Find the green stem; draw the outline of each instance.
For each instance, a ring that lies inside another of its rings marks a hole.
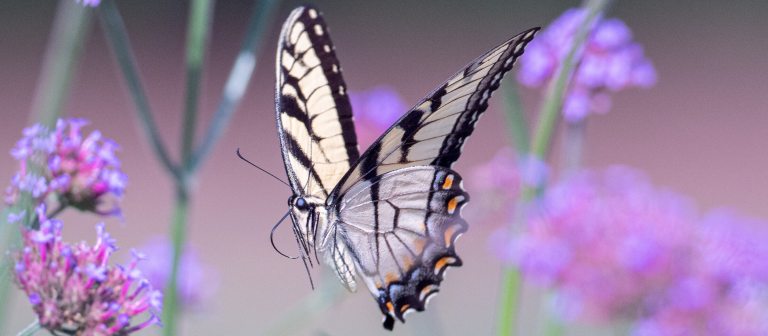
[[[17,334],[17,336],[30,336],[34,335],[38,331],[42,329],[42,328],[37,320],[33,322],[24,329]]]
[[[221,99],[211,122],[199,146],[192,157],[192,161],[189,166],[191,171],[196,171],[210,152],[217,141],[227,127],[231,118],[240,102],[249,83],[256,65],[260,48],[263,44],[265,34],[272,21],[272,14],[277,8],[278,0],[261,0],[258,5],[254,7],[242,46],[232,67],[222,93]]]
[[[504,106],[508,129],[513,141],[518,156],[522,157],[526,155],[530,147],[529,140],[529,134],[528,125],[520,99],[517,85],[515,81],[511,79],[507,79],[502,87],[504,92],[505,104]]]
[[[40,123],[50,127],[54,126],[69,93],[71,79],[77,68],[78,62],[83,49],[83,43],[88,34],[92,15],[90,10],[74,1],[61,1],[58,6],[43,62],[32,103],[32,110],[30,123]]]
[[[186,62],[186,74],[184,116],[182,132],[182,165],[186,171],[190,163],[193,149],[197,120],[199,109],[199,97],[202,72],[202,67],[206,50],[212,17],[213,0],[193,0],[190,5],[189,14],[189,21],[187,29]]]
[[[560,66],[548,88],[545,100],[540,113],[538,123],[534,131],[529,154],[539,159],[544,159],[548,156],[553,133],[556,128],[563,104],[563,99],[567,85],[573,72],[580,52],[594,23],[611,0],[588,0],[584,6],[587,11],[586,18],[574,36],[573,43],[561,66]],[[520,281],[517,270],[509,268],[504,271],[501,306],[499,310],[498,323],[498,335],[502,336],[513,335],[514,329],[513,320],[516,316],[517,310]],[[521,190],[521,194],[517,202],[516,212],[525,212],[529,204],[536,198],[544,186],[539,185],[524,185]],[[525,215],[523,213],[511,224],[515,227],[520,225]]]
[[[176,199],[170,233],[172,244],[172,256],[170,274],[164,291],[163,314],[162,320],[164,327],[163,334],[167,336],[176,335],[177,331],[178,291],[177,281],[180,262],[182,251],[186,237],[186,225],[189,213],[189,191],[186,183],[182,182],[177,186]]]
[[[138,69],[122,17],[113,0],[103,0],[98,8],[98,14],[104,30],[106,38],[112,49],[130,94],[134,102],[142,128],[150,142],[151,147],[165,169],[173,175],[177,180],[181,179],[181,173],[176,164],[172,161],[160,136],[150,108],[146,94],[139,76]]]

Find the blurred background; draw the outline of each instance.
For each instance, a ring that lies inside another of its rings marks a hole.
[[[655,66],[659,77],[657,85],[647,90],[628,90],[615,95],[611,112],[589,120],[584,163],[588,168],[624,163],[647,172],[654,183],[691,196],[703,210],[724,205],[759,218],[768,218],[768,131],[768,74],[767,3],[755,1],[719,2],[615,1],[607,16],[624,20]],[[190,240],[202,261],[216,269],[217,290],[208,304],[183,317],[182,332],[189,335],[229,334],[250,336],[267,327],[312,292],[302,265],[276,255],[269,243],[270,228],[284,212],[290,190],[235,157],[236,148],[264,168],[282,177],[283,171],[274,122],[274,48],[282,21],[293,7],[305,2],[282,1],[259,58],[253,81],[231,125],[198,176],[190,223]],[[315,1],[328,21],[349,89],[364,90],[383,84],[394,87],[410,106],[469,61],[496,44],[529,27],[546,25],[578,1],[383,1],[377,2]],[[138,127],[134,111],[98,23],[94,20],[64,114],[92,120],[88,130],[97,128],[123,146],[120,155],[129,183],[123,202],[124,222],[108,219],[108,228],[123,248],[116,261],[128,260],[128,250],[168,231],[173,191]],[[490,335],[495,325],[501,263],[488,252],[488,234],[506,222],[474,222],[457,247],[465,265],[452,271],[426,313],[409,315],[408,323],[396,326],[395,334]],[[179,145],[184,74],[183,53],[187,7],[182,1],[119,1],[152,106],[172,153]],[[55,9],[55,1],[0,1],[0,149],[7,154],[28,123],[30,106]],[[205,125],[214,111],[223,85],[243,35],[253,1],[218,1],[203,82],[201,125]],[[368,293],[363,290],[355,294],[344,294],[338,303],[320,313],[299,334],[353,335],[362,333],[387,334],[380,326],[381,314]],[[511,140],[504,127],[501,96],[497,94],[456,168],[466,176],[472,167],[486,161]],[[68,239],[94,241],[95,216],[65,215]],[[25,298],[17,292],[11,323],[5,330],[20,330],[34,318]],[[532,118],[540,100],[539,91],[523,91],[523,100]],[[0,163],[0,178],[10,179],[17,164],[7,156]],[[278,235],[278,244],[290,250],[294,243],[288,229]],[[141,334],[155,334],[151,327]]]

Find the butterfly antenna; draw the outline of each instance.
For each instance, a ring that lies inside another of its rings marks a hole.
[[[309,268],[312,262],[308,255],[308,249],[306,243],[298,231],[298,229],[294,224],[293,229],[295,234],[297,238],[297,242],[301,255],[302,261],[305,267],[312,290],[315,289],[313,280]],[[309,264],[306,262],[309,258]]]
[[[306,272],[307,272],[308,278],[310,282],[311,289],[314,290],[315,288],[309,267],[307,263],[307,259],[309,258],[302,258],[302,260],[304,264]],[[310,261],[311,263],[311,260]]]
[[[270,237],[270,241],[273,248],[276,252],[286,258],[291,259],[297,259],[301,256],[291,257],[289,256],[284,253],[277,248],[274,241],[274,234],[276,230],[279,226],[287,217],[290,213],[290,209],[273,227],[271,231]]]
[[[242,160],[248,163],[261,171],[265,173],[289,187],[291,186],[286,182],[275,175],[269,172],[255,164],[247,159],[240,153],[240,149],[238,147],[235,154]]]

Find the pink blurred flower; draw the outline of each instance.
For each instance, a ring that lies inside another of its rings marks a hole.
[[[644,176],[627,168],[613,167],[603,173],[585,172],[574,176],[552,187],[530,211],[528,221],[518,234],[505,240],[496,237],[495,248],[500,256],[518,267],[528,279],[543,285],[554,286],[565,305],[566,318],[579,318],[598,321],[627,317],[628,312],[636,311],[661,290],[680,277],[679,265],[684,264],[689,252],[689,240],[693,233],[695,219],[692,207],[687,200],[677,195],[652,187]]]
[[[94,246],[89,246],[84,242],[72,246],[62,241],[62,222],[46,218],[45,205],[37,207],[40,230],[22,228],[24,248],[16,256],[15,279],[18,285],[27,295],[41,326],[55,334],[100,335],[126,335],[160,322],[157,315],[161,309],[162,294],[154,289],[147,280],[143,278],[136,266],[140,258],[136,253],[128,266],[109,266],[108,259],[116,249],[115,242],[104,229],[102,224],[97,225],[98,238]],[[131,323],[138,315],[148,315],[147,319],[139,323]]]
[[[203,307],[214,295],[218,287],[218,279],[215,270],[201,262],[196,252],[191,246],[186,245],[181,256],[178,280],[178,299],[183,308],[191,310]],[[140,268],[153,285],[166,291],[166,286],[168,281],[172,255],[172,247],[169,241],[164,237],[157,236],[149,240],[141,249],[154,257],[141,264]]]
[[[714,211],[700,221],[698,233],[691,238],[691,254],[688,264],[683,265],[686,274],[673,283],[654,304],[646,307],[646,313],[635,326],[634,334],[643,336],[681,334],[748,335],[768,335],[768,249],[766,243],[768,239],[768,223],[744,217],[728,211]]]
[[[579,121],[590,113],[605,113],[610,109],[611,103],[609,92],[615,92],[631,87],[650,87],[656,83],[656,72],[651,62],[644,55],[642,47],[633,41],[630,29],[620,19],[604,19],[597,22],[584,47],[564,102],[563,111],[564,117],[569,121]],[[518,80],[523,84],[530,87],[541,87],[552,79],[571,48],[574,36],[584,20],[586,12],[582,9],[570,9],[565,12],[526,47],[526,57],[522,58]]]
[[[101,1],[102,0],[76,0],[77,2],[82,4],[83,6],[90,7],[95,7],[99,5]]]
[[[499,214],[507,217],[512,209],[520,189],[521,177],[516,156],[511,148],[506,147],[499,150],[491,160],[474,167],[465,180],[468,189],[474,196],[471,207],[465,209],[467,218],[476,218],[481,221],[492,218]]]
[[[365,149],[406,112],[408,107],[397,92],[390,86],[378,86],[366,91],[358,92],[350,92],[349,96],[354,115],[356,130],[361,150]]]
[[[11,184],[6,191],[6,203],[11,204],[15,203],[23,193],[28,193],[36,204],[45,202],[53,197],[60,205],[72,206],[85,211],[91,211],[104,215],[119,214],[119,209],[116,204],[107,209],[100,206],[108,195],[117,198],[121,198],[128,179],[120,168],[120,163],[115,154],[119,147],[113,140],[103,138],[99,131],[94,131],[84,137],[81,130],[88,123],[84,119],[58,119],[55,129],[51,130],[39,124],[25,129],[22,137],[11,151],[11,155],[19,162],[19,170],[12,179]]]

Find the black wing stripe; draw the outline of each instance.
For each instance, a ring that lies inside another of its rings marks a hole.
[[[329,33],[322,17],[317,9],[310,7],[301,7],[293,11],[284,25],[278,45],[277,58],[277,87],[276,94],[278,129],[283,150],[283,158],[294,193],[306,193],[321,197],[327,196],[353,162],[359,158],[350,103],[346,94],[346,87]]]
[[[499,82],[504,74],[511,69],[514,62],[523,52],[523,48],[533,37],[538,28],[534,28],[518,35],[504,43],[472,62],[461,71],[452,77],[405,115],[382,136],[361,158],[342,179],[333,192],[330,201],[342,194],[358,181],[372,178],[393,170],[425,163],[448,168],[459,158],[465,139],[471,135],[478,117],[487,109],[487,101],[493,91],[498,88]]]

